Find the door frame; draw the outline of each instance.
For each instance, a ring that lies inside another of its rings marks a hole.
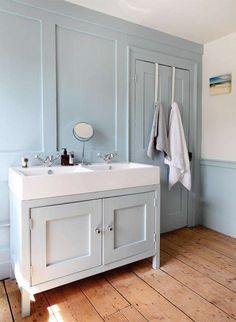
[[[131,161],[132,153],[133,131],[134,124],[130,122],[134,119],[136,102],[135,101],[135,68],[136,60],[141,60],[153,63],[157,63],[168,66],[174,66],[178,68],[188,70],[190,75],[190,97],[189,120],[189,127],[188,148],[193,154],[191,165],[192,179],[192,190],[188,192],[187,209],[187,227],[195,226],[200,223],[200,169],[201,147],[201,86],[200,88],[201,80],[201,61],[186,59],[161,53],[162,52],[151,51],[136,47],[130,46],[129,45],[127,54],[128,56],[128,72],[129,90],[128,94],[129,102],[129,140],[128,145],[129,149],[129,161]]]

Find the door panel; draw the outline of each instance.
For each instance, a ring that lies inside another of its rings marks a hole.
[[[46,221],[46,236],[47,244],[46,261],[46,265],[49,266],[69,260],[78,257],[82,257],[89,256],[90,252],[89,242],[89,236],[88,232],[90,228],[90,215],[86,214],[82,215],[65,218],[58,218],[53,220],[51,219]],[[60,236],[60,244],[62,243],[64,247],[58,247],[58,236]],[[83,230],[81,229],[78,236],[78,227],[83,227]]]
[[[61,205],[37,208],[31,209],[31,217],[33,221],[33,227],[31,231],[31,258],[33,270],[32,281],[32,286],[36,284],[97,266],[101,265],[101,234],[97,234],[95,231],[96,228],[101,228],[101,221],[102,217],[101,210],[101,200],[82,202]]]
[[[137,60],[136,63],[136,87],[135,100],[136,106],[133,114],[134,116],[134,120],[132,120],[132,131],[131,158],[132,161],[149,163],[150,164],[156,164],[149,159],[148,159],[146,154],[152,121],[152,117],[151,116],[154,111],[154,83],[155,65],[152,63],[145,62]]]
[[[137,162],[141,162],[160,166],[161,186],[161,232],[173,230],[187,225],[187,190],[180,184],[176,184],[169,192],[168,187],[168,166],[164,164],[164,158],[163,153],[159,152],[155,160],[150,160],[147,156],[147,151],[154,112],[154,88],[155,64],[151,62],[136,60],[136,72],[135,103],[132,105],[134,109],[131,114],[134,118],[131,118],[131,161]],[[186,139],[188,143],[189,119],[189,71],[176,68],[175,95],[175,100],[178,102],[182,118]],[[171,105],[171,95],[172,71],[171,67],[159,64],[159,80],[158,97],[164,108],[166,120],[167,123]]]
[[[140,241],[144,241],[146,237],[145,231],[144,226],[145,228],[145,218],[146,214],[145,205],[141,204],[143,205],[139,205],[126,208],[118,209],[114,209],[114,248],[117,249],[126,245],[134,244]],[[132,227],[132,235],[130,232],[130,227]],[[135,225],[132,224],[135,223]]]
[[[154,206],[154,192],[149,193],[139,194],[133,195],[104,199],[104,263],[106,264],[112,262],[151,250],[155,250],[154,239],[154,221],[155,217]],[[108,227],[113,227],[111,232]]]
[[[182,184],[178,183],[169,191],[168,186],[168,168],[167,166],[166,174],[165,189],[166,199],[164,211],[164,214],[161,218],[161,224],[162,232],[169,231],[187,226],[188,220],[188,204],[187,206],[188,194],[186,188],[184,188]],[[187,145],[188,147],[189,137],[189,110],[190,102],[189,71],[176,68],[175,87],[175,100],[178,104],[180,111]],[[169,97],[171,97],[171,85],[172,79],[170,74],[168,78],[169,90]]]

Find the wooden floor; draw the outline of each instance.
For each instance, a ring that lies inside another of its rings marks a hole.
[[[202,321],[211,322],[236,321],[236,239],[231,238],[202,227],[192,229],[186,228],[162,235],[161,240],[161,269],[157,271],[152,270],[150,262],[145,260],[93,277],[54,289],[37,295],[36,302],[32,302],[32,315],[22,321],[54,321],[66,322],[81,321],[87,322],[92,321],[107,321],[111,322],[130,321],[134,322],[151,321]],[[0,282],[0,322],[21,321],[20,310],[20,294],[16,282],[11,280]]]

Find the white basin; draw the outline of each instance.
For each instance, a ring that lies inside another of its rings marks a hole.
[[[88,169],[96,171],[102,171],[119,170],[138,169],[140,168],[144,169],[145,168],[149,168],[150,166],[145,164],[135,163],[129,162],[131,163],[117,163],[103,164],[99,163],[90,165],[85,168]]]
[[[15,171],[18,171],[20,175],[27,176],[27,177],[34,176],[39,176],[58,175],[62,175],[66,174],[77,173],[89,172],[92,171],[87,168],[75,166],[71,167],[73,166],[62,167],[58,166],[59,167],[32,167],[24,169],[20,168],[15,168]]]
[[[31,167],[26,169],[18,168],[9,168],[9,186],[12,192],[21,200],[27,200],[52,197],[103,191],[135,187],[148,185],[159,184],[160,182],[159,167],[144,164],[132,163],[112,163],[111,165],[101,164],[95,164],[85,167],[78,166],[54,167],[47,168],[43,167]]]

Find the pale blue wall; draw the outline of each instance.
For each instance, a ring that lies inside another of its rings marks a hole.
[[[139,47],[150,52],[170,55],[183,59],[194,65],[200,75],[201,69],[202,46],[179,38],[133,24],[58,0],[24,0],[18,1],[0,0],[0,129],[0,278],[9,275],[9,224],[7,179],[9,166],[19,165],[21,156],[26,155],[32,160],[33,154],[54,152],[65,146],[75,151],[78,156],[81,151],[81,144],[73,139],[72,130],[74,123],[81,120],[91,122],[95,129],[95,136],[87,146],[86,153],[89,160],[95,161],[97,151],[118,151],[119,160],[129,160],[129,56],[129,46]],[[198,144],[195,148],[196,161],[200,156],[200,131],[198,131]],[[201,89],[201,79],[195,75],[195,81]],[[200,107],[200,96],[196,96],[195,103]],[[194,114],[194,121],[200,115]]]
[[[201,160],[201,187],[202,209],[202,223],[203,225],[215,230],[231,236],[236,237],[236,162],[221,161],[213,160]]]

